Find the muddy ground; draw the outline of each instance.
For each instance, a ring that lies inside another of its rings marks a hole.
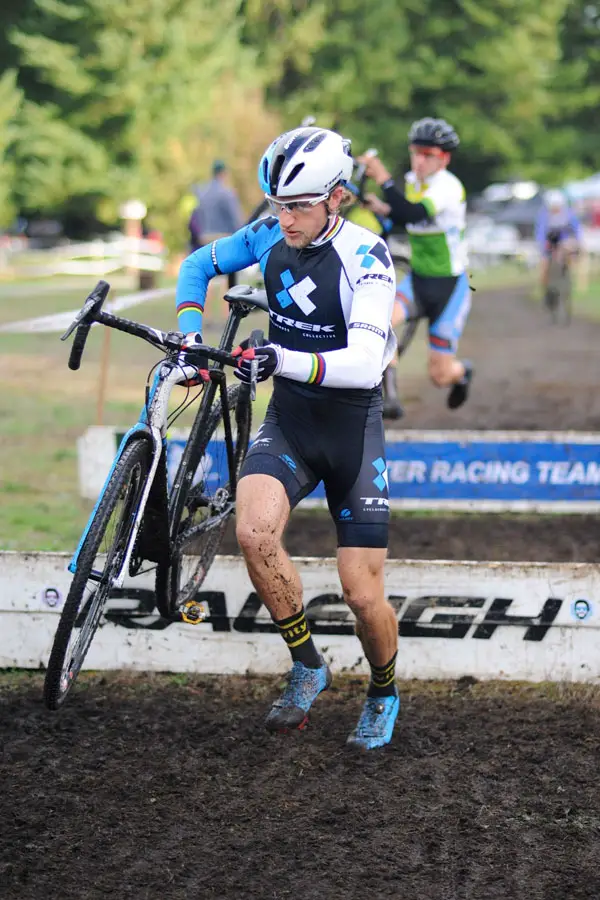
[[[278,679],[228,679],[170,676],[82,678],[64,709],[54,714],[42,708],[40,675],[17,683],[0,681],[0,822],[0,896],[5,900],[247,900],[568,900],[596,900],[600,895],[600,816],[598,809],[597,772],[600,755],[600,700],[598,689],[551,686],[540,688],[459,683],[401,685],[403,705],[393,742],[384,750],[361,756],[343,744],[358,715],[364,686],[360,679],[340,681],[315,704],[310,730],[292,735],[269,735],[262,726],[263,716],[280,685]]]
[[[389,536],[389,559],[430,559],[562,562],[597,562],[600,558],[600,518],[592,515],[557,515],[543,516],[486,514],[463,516],[400,516],[392,515]],[[299,510],[293,512],[286,534],[286,547],[292,556],[336,556],[336,535],[335,526],[325,511],[316,514]],[[239,554],[233,523],[228,527],[220,552]]]
[[[600,431],[600,323],[574,319],[568,327],[557,326],[550,323],[541,306],[530,299],[530,289],[477,291],[472,296],[472,307],[459,348],[459,356],[471,359],[476,369],[470,399],[461,409],[452,411],[446,408],[444,393],[428,383],[424,376],[404,376],[400,360],[398,384],[407,415],[401,422],[405,428],[552,430]],[[416,341],[427,339],[422,331],[415,336]],[[471,282],[477,286],[476,274]]]
[[[228,679],[175,676],[83,676],[63,710],[50,714],[41,703],[41,676],[0,676],[0,900],[284,900],[597,900],[600,896],[600,820],[597,779],[600,756],[600,689],[591,687],[486,685],[469,682],[401,685],[402,709],[393,742],[384,751],[361,756],[343,746],[359,712],[365,681],[336,678],[333,689],[316,702],[309,731],[286,736],[267,735],[261,721],[282,684],[280,678]],[[405,427],[565,429],[592,430],[600,428],[600,326],[574,322],[569,329],[551,328],[535,306],[516,293],[478,293],[461,350],[475,361],[477,374],[470,403],[457,413],[446,411],[442,396],[422,379],[404,380]],[[392,520],[390,555],[399,558],[597,560],[598,524],[593,516],[498,516],[410,516]],[[287,537],[289,551],[299,555],[332,554],[335,549],[334,529],[326,516],[295,513]],[[230,532],[221,550],[235,552],[235,539]]]

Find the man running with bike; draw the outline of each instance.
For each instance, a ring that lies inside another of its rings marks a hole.
[[[463,184],[447,170],[452,152],[459,146],[459,139],[454,129],[442,119],[424,118],[413,123],[408,134],[411,170],[405,177],[405,190],[400,190],[389,172],[377,155],[364,155],[357,160],[364,165],[366,174],[382,186],[385,202],[372,194],[365,197],[375,214],[389,216],[394,224],[405,226],[411,247],[411,271],[398,286],[393,318],[394,327],[415,315],[426,317],[429,323],[428,374],[437,387],[450,387],[447,402],[449,408],[456,409],[466,401],[473,374],[472,363],[456,358],[457,346],[470,310],[470,288],[466,272],[467,256],[465,236],[466,200]],[[392,365],[385,373],[386,411],[391,419],[403,414],[396,392],[395,369]]]
[[[179,325],[192,347],[202,326],[202,311],[209,278],[260,263],[269,303],[269,341],[257,351],[240,345],[237,377],[248,383],[253,359],[258,361],[258,381],[274,377],[273,391],[264,422],[243,463],[236,499],[237,535],[253,583],[292,655],[290,682],[268,714],[265,725],[273,732],[304,728],[313,700],[332,683],[330,670],[314,643],[304,611],[300,575],[283,547],[283,536],[292,509],[323,480],[338,539],[337,561],[344,599],[356,617],[356,630],[372,673],[362,713],[348,743],[367,750],[389,743],[400,705],[395,680],[398,627],[396,616],[384,593],[384,565],[387,552],[389,509],[382,412],[381,375],[397,348],[391,325],[396,279],[387,247],[374,233],[339,217],[353,166],[349,142],[333,131],[306,126],[281,135],[268,148],[259,164],[259,179],[272,214],[188,256],[181,267],[177,290]]]

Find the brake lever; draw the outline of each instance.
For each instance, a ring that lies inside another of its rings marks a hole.
[[[254,358],[251,362],[250,373],[251,384],[250,385],[250,397],[253,402],[256,398],[256,389],[258,370],[258,360]]]
[[[66,332],[61,336],[60,340],[63,341],[67,340],[88,315],[95,303],[95,298],[88,300],[77,314]]]

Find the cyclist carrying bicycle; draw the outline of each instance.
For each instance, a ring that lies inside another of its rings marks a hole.
[[[540,276],[543,296],[547,291],[550,262],[553,252],[557,251],[564,255],[565,265],[570,255],[578,251],[582,236],[581,224],[577,216],[570,208],[564,192],[558,189],[547,190],[544,199],[544,204],[537,217],[535,229],[535,236],[541,253],[541,271]]]
[[[428,373],[435,386],[450,388],[446,404],[452,409],[462,406],[467,399],[473,374],[472,363],[456,358],[457,346],[470,310],[470,288],[466,271],[467,255],[465,236],[466,216],[466,200],[464,188],[458,178],[448,171],[452,151],[458,147],[459,139],[455,129],[443,119],[425,118],[413,123],[408,134],[411,170],[405,177],[405,187],[402,191],[378,156],[366,155],[359,158],[369,176],[382,186],[385,202],[372,194],[365,197],[376,214],[389,216],[394,224],[405,226],[411,247],[411,272],[398,284],[393,320],[394,327],[416,313],[427,318],[429,323]],[[389,418],[403,415],[396,394],[394,369],[388,369],[384,382],[391,408]]]
[[[181,266],[177,289],[179,325],[192,347],[202,326],[202,310],[209,280],[216,275],[242,269],[258,261],[262,270],[269,306],[269,340],[260,350],[239,346],[238,378],[249,382],[252,364],[258,361],[258,381],[274,378],[273,391],[264,422],[242,465],[236,498],[237,536],[253,583],[289,649],[293,664],[288,685],[267,716],[266,727],[273,732],[304,728],[313,700],[331,684],[331,671],[314,644],[304,610],[300,575],[283,547],[283,535],[292,509],[323,480],[330,513],[337,527],[338,567],[344,599],[356,617],[356,630],[372,672],[364,708],[348,743],[367,750],[390,742],[399,707],[395,676],[398,630],[397,618],[384,593],[384,565],[387,551],[389,510],[381,393],[382,373],[397,349],[391,322],[396,279],[387,247],[379,236],[339,216],[353,166],[349,143],[337,133],[317,127],[302,127],[280,135],[267,149],[259,164],[259,180],[272,213],[190,255]]]

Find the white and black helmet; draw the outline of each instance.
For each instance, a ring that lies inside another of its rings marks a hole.
[[[350,141],[333,131],[316,127],[302,127],[287,132],[278,137],[265,152],[260,162],[258,173],[261,189],[267,194],[282,197],[288,196],[319,195],[328,193],[337,185],[350,179],[354,167],[350,149]]]
[[[447,122],[443,119],[436,119],[429,117],[413,122],[408,135],[408,139],[410,144],[425,146],[435,146],[447,152],[456,149],[460,144],[459,138],[454,128]]]

